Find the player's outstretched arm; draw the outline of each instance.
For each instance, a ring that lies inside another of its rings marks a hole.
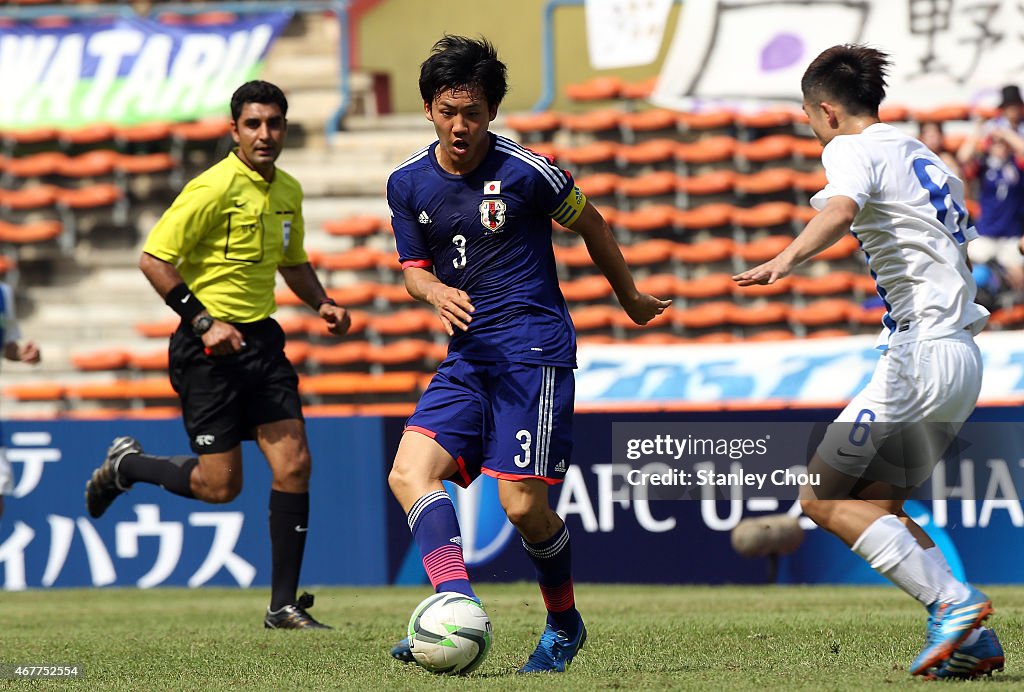
[[[671,305],[672,301],[659,299],[649,294],[638,292],[632,276],[607,223],[594,206],[588,200],[580,216],[568,227],[583,238],[591,258],[609,282],[624,310],[636,324],[644,325],[661,313]]]
[[[466,292],[443,283],[431,272],[419,267],[405,267],[402,272],[407,290],[413,298],[431,305],[435,308],[447,334],[453,337],[455,328],[466,332],[472,319],[471,314],[475,309]]]
[[[279,266],[278,270],[291,290],[302,300],[317,312],[327,325],[328,331],[336,335],[343,335],[348,331],[351,321],[346,309],[337,305],[327,295],[315,271],[309,262],[290,266]]]
[[[822,211],[811,220],[797,238],[792,242],[777,256],[767,262],[732,277],[740,286],[771,284],[790,274],[795,267],[834,244],[846,234],[859,209],[856,203],[849,197],[838,195],[830,198]]]

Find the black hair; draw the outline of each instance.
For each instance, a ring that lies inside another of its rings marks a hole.
[[[843,44],[831,47],[823,52],[808,66],[801,80],[801,88],[806,101],[833,100],[840,104],[853,115],[868,114],[877,116],[879,105],[885,96],[886,78],[891,62],[887,54],[864,45]]]
[[[498,59],[494,46],[483,37],[477,40],[461,36],[447,34],[434,44],[430,55],[421,65],[419,81],[420,93],[425,103],[432,103],[439,94],[454,91],[463,91],[482,94],[490,108],[495,108],[500,104],[508,90],[506,66]]]
[[[244,84],[237,89],[232,96],[230,104],[232,120],[237,122],[245,103],[275,104],[279,106],[283,117],[287,116],[288,103],[284,94],[280,88],[269,82],[258,80],[253,80]]]

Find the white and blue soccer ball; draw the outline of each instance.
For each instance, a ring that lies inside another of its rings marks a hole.
[[[485,611],[477,601],[457,592],[442,592],[431,595],[419,604],[413,612],[408,625],[408,640],[413,657],[421,667],[438,674],[466,674],[476,669],[484,660],[490,648],[492,639],[492,625]]]

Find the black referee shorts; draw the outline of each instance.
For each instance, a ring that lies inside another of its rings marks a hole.
[[[298,392],[298,376],[284,354],[285,336],[277,322],[269,318],[255,323],[233,325],[242,333],[246,346],[240,353],[224,356],[207,356],[201,338],[194,335],[189,325],[182,324],[171,337],[169,348],[169,373],[171,384],[180,397],[185,428],[189,436],[192,450],[198,454],[227,452],[247,439],[254,439],[255,427],[280,420],[302,419],[301,401]]]

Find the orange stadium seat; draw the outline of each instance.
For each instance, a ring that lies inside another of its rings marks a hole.
[[[623,84],[620,94],[621,98],[627,100],[635,100],[648,99],[655,90],[659,76],[652,76],[636,82],[628,82]]]
[[[797,158],[809,160],[819,160],[823,149],[823,147],[817,139],[809,138],[795,137],[791,140],[792,150],[792,155]]]
[[[166,371],[169,365],[169,355],[167,347],[162,349],[139,353],[130,353],[128,363],[131,368],[142,371]]]
[[[365,363],[370,346],[366,340],[354,340],[335,344],[319,346],[315,345],[311,346],[307,354],[307,361],[323,367],[348,366]]]
[[[657,271],[659,265],[662,269],[670,270],[676,244],[671,241],[662,239],[651,239],[625,246],[621,248],[624,259],[630,267],[650,267]]]
[[[709,137],[692,142],[678,144],[675,151],[675,157],[682,167],[681,173],[690,174],[692,168],[723,163],[732,165],[738,144],[734,137],[723,135]]]
[[[828,325],[844,324],[849,321],[853,310],[859,307],[850,301],[842,299],[824,299],[809,304],[803,307],[793,307],[790,311],[789,316],[792,323],[806,327],[822,327]]]
[[[839,271],[829,273],[818,277],[798,276],[791,277],[794,293],[798,295],[816,297],[830,295],[838,295],[848,293],[852,288],[852,273]]]
[[[375,375],[351,372],[353,373],[332,373],[299,377],[299,388],[301,393],[307,395],[348,395],[352,396],[382,394],[405,394],[418,391],[419,387],[420,373],[408,372],[388,372]]]
[[[637,280],[636,284],[639,291],[645,293],[655,296],[662,299],[672,299],[676,294],[677,287],[680,281],[675,274],[655,274]]]
[[[359,283],[349,284],[336,288],[332,288],[328,290],[328,294],[338,305],[348,309],[355,307],[371,305],[377,296],[381,285],[371,282],[364,282]]]
[[[751,113],[736,113],[735,118],[735,125],[742,130],[768,130],[789,127],[793,122],[793,114],[792,110],[774,109],[767,109]]]
[[[660,138],[651,139],[632,145],[624,145],[619,148],[618,155],[619,160],[627,167],[640,167],[663,163],[673,162],[678,145],[674,140]]]
[[[736,247],[736,255],[745,262],[752,264],[760,264],[774,258],[792,242],[793,238],[789,236],[772,235],[774,236],[766,236],[745,244],[741,244]]]
[[[561,282],[561,291],[566,301],[571,304],[588,303],[606,300],[612,296],[612,289],[608,282],[603,275],[590,275],[569,281]]]
[[[31,185],[15,190],[0,190],[0,206],[9,211],[29,211],[50,208],[56,204],[62,190],[52,185],[44,184],[42,185]]]
[[[620,212],[616,219],[616,225],[633,233],[647,233],[667,229],[671,233],[677,213],[676,207],[669,205],[648,205],[633,211]]]
[[[747,307],[734,306],[730,313],[729,318],[732,324],[744,327],[762,327],[767,325],[786,324],[790,310],[790,306],[784,303],[776,302],[767,302]]]
[[[0,243],[23,244],[41,243],[58,238],[63,233],[63,226],[60,221],[44,220],[18,224],[10,223],[0,220]]]
[[[702,301],[712,299],[723,298],[729,295],[735,285],[728,273],[717,273],[686,280],[681,279],[676,282],[674,294],[688,300]]]
[[[66,394],[69,398],[89,400],[176,399],[177,395],[166,376],[135,379],[117,379],[110,381],[84,383],[68,386]]]
[[[881,327],[883,318],[887,311],[884,306],[866,307],[851,302],[850,317],[850,321],[863,325],[877,328]]]
[[[636,141],[638,133],[647,136],[655,136],[651,133],[656,133],[662,136],[668,136],[674,134],[677,130],[677,113],[664,109],[648,109],[648,110],[624,114],[619,124],[629,142]]]
[[[139,323],[134,324],[136,332],[143,336],[151,338],[167,338],[177,330],[181,320],[177,317],[172,317],[153,322]]]
[[[116,204],[122,197],[122,192],[115,184],[97,183],[78,188],[68,188],[60,189],[58,195],[58,202],[62,205],[72,209],[79,210],[92,209],[110,206]]]
[[[697,197],[712,198],[716,196],[727,196],[731,200],[736,177],[736,172],[729,170],[717,170],[695,176],[687,177],[678,177],[676,186],[678,191],[686,197],[686,201],[681,205],[685,208],[691,206],[690,198]]]
[[[620,78],[613,76],[597,76],[579,83],[565,85],[565,94],[570,100],[578,102],[591,102],[618,99],[624,83]]]
[[[107,123],[98,123],[80,127],[60,130],[58,134],[58,141],[64,149],[73,149],[79,147],[86,147],[103,143],[113,142],[115,138],[115,130],[113,126]]]
[[[687,330],[707,330],[717,328],[726,327],[731,324],[731,316],[736,308],[733,303],[724,301],[708,302],[682,310],[671,311],[671,320],[673,324]]]
[[[788,159],[792,156],[795,138],[789,135],[771,135],[758,138],[748,143],[742,143],[737,146],[736,157],[741,163],[754,164],[762,164],[768,162],[778,162]]]
[[[404,283],[395,284],[385,283],[377,283],[373,285],[375,299],[379,303],[385,303],[392,306],[413,304],[419,302],[410,295]]]
[[[1000,329],[1006,329],[1019,327],[1024,321],[1024,304],[1020,304],[1009,307],[1001,308],[993,311],[989,320],[989,324]]]
[[[605,134],[612,133],[617,137],[620,123],[623,113],[618,109],[599,109],[576,115],[563,115],[562,126],[571,133]]]
[[[677,210],[674,220],[675,226],[680,229],[691,231],[708,230],[722,228],[727,226],[731,227],[733,213],[736,208],[733,204],[719,203],[717,204],[707,204],[690,209]]]
[[[909,119],[910,111],[905,107],[901,105],[888,105],[882,105],[879,109],[879,117],[884,122],[901,122]]]
[[[512,130],[516,132],[526,141],[536,141],[557,131],[561,126],[561,116],[553,112],[542,112],[536,113],[511,115],[506,118],[506,125]]]
[[[621,310],[609,305],[593,305],[575,308],[571,310],[571,315],[577,331],[581,333],[599,331],[604,331],[612,325],[615,314]]]
[[[744,342],[756,342],[779,341],[792,340],[797,338],[795,334],[791,331],[786,329],[767,329],[769,330],[760,331],[749,334],[745,334],[743,338]]]
[[[9,398],[22,402],[35,401],[55,401],[63,399],[66,391],[66,386],[62,384],[53,382],[33,382],[7,386],[4,390],[4,394]]]
[[[106,349],[96,351],[72,353],[71,361],[75,368],[82,371],[94,371],[119,370],[127,367],[130,361],[130,354],[126,351],[114,349]]]
[[[333,236],[347,237],[361,239],[374,235],[382,231],[382,218],[372,215],[356,215],[344,219],[324,221],[323,226],[324,231]]]
[[[294,340],[287,340],[284,347],[285,356],[294,366],[298,366],[304,363],[308,356],[311,345],[305,342]]]
[[[698,243],[676,243],[672,250],[675,260],[683,264],[700,264],[713,265],[725,263],[729,265],[728,269],[732,270],[732,261],[736,242],[727,238],[712,238]]]
[[[7,176],[24,179],[39,179],[49,176],[56,175],[60,167],[67,159],[66,155],[61,152],[54,152],[50,151],[14,158],[8,158],[5,163],[4,169]]]
[[[970,108],[962,104],[951,104],[928,109],[916,110],[912,112],[912,118],[920,123],[929,122],[966,121],[970,119]]]
[[[150,150],[156,147],[166,146],[170,142],[171,134],[171,126],[164,122],[148,122],[135,125],[123,125],[115,127],[115,137],[119,146],[123,151]]]
[[[58,132],[55,128],[47,126],[32,128],[27,128],[3,131],[4,154],[9,155],[19,147],[49,144],[51,143],[55,145],[58,143]]]
[[[433,311],[427,309],[413,308],[373,317],[370,321],[368,328],[370,332],[383,337],[421,335],[434,329],[436,322],[440,328],[440,321]]]
[[[592,200],[614,196],[618,188],[620,183],[623,179],[618,175],[614,173],[597,173],[576,179],[576,183],[585,194]]]
[[[677,175],[670,171],[654,171],[631,178],[624,178],[618,182],[618,192],[628,198],[649,198],[675,196]]]
[[[426,364],[427,355],[431,352],[433,344],[425,340],[409,338],[378,346],[371,345],[367,351],[366,358],[370,364],[384,366]]]
[[[789,202],[767,202],[748,208],[736,208],[733,214],[733,223],[737,226],[748,230],[766,228],[776,228],[782,226],[790,226],[793,216],[794,205]]]
[[[824,169],[819,168],[815,170],[807,172],[795,172],[793,178],[793,187],[796,189],[806,193],[813,194],[823,189],[827,184],[827,178]]]
[[[796,205],[793,210],[793,220],[795,224],[806,225],[818,212],[810,206]]]
[[[576,242],[571,245],[553,245],[553,249],[556,262],[570,271],[570,274],[576,273],[576,270],[593,268],[593,261],[585,245],[581,242]]]
[[[174,158],[168,153],[157,152],[149,154],[119,154],[115,161],[115,167],[118,172],[127,175],[141,175],[170,172],[177,168],[177,164]]]
[[[736,176],[734,189],[740,196],[747,195],[762,197],[784,194],[789,198],[794,184],[795,172],[788,168],[769,168],[756,173]]]
[[[181,142],[209,142],[218,140],[229,135],[231,131],[231,124],[228,118],[211,118],[192,122],[174,123],[170,128],[171,136]]]
[[[372,269],[376,269],[384,254],[375,248],[360,246],[343,252],[326,254],[320,260],[319,267],[328,271],[364,271]]]
[[[724,110],[713,110],[698,113],[686,112],[677,113],[677,124],[686,131],[704,131],[723,130],[733,127],[736,118],[732,111]]]
[[[558,157],[573,167],[592,167],[601,164],[614,164],[619,150],[620,145],[616,142],[608,141],[595,141],[575,147],[561,149]]]

